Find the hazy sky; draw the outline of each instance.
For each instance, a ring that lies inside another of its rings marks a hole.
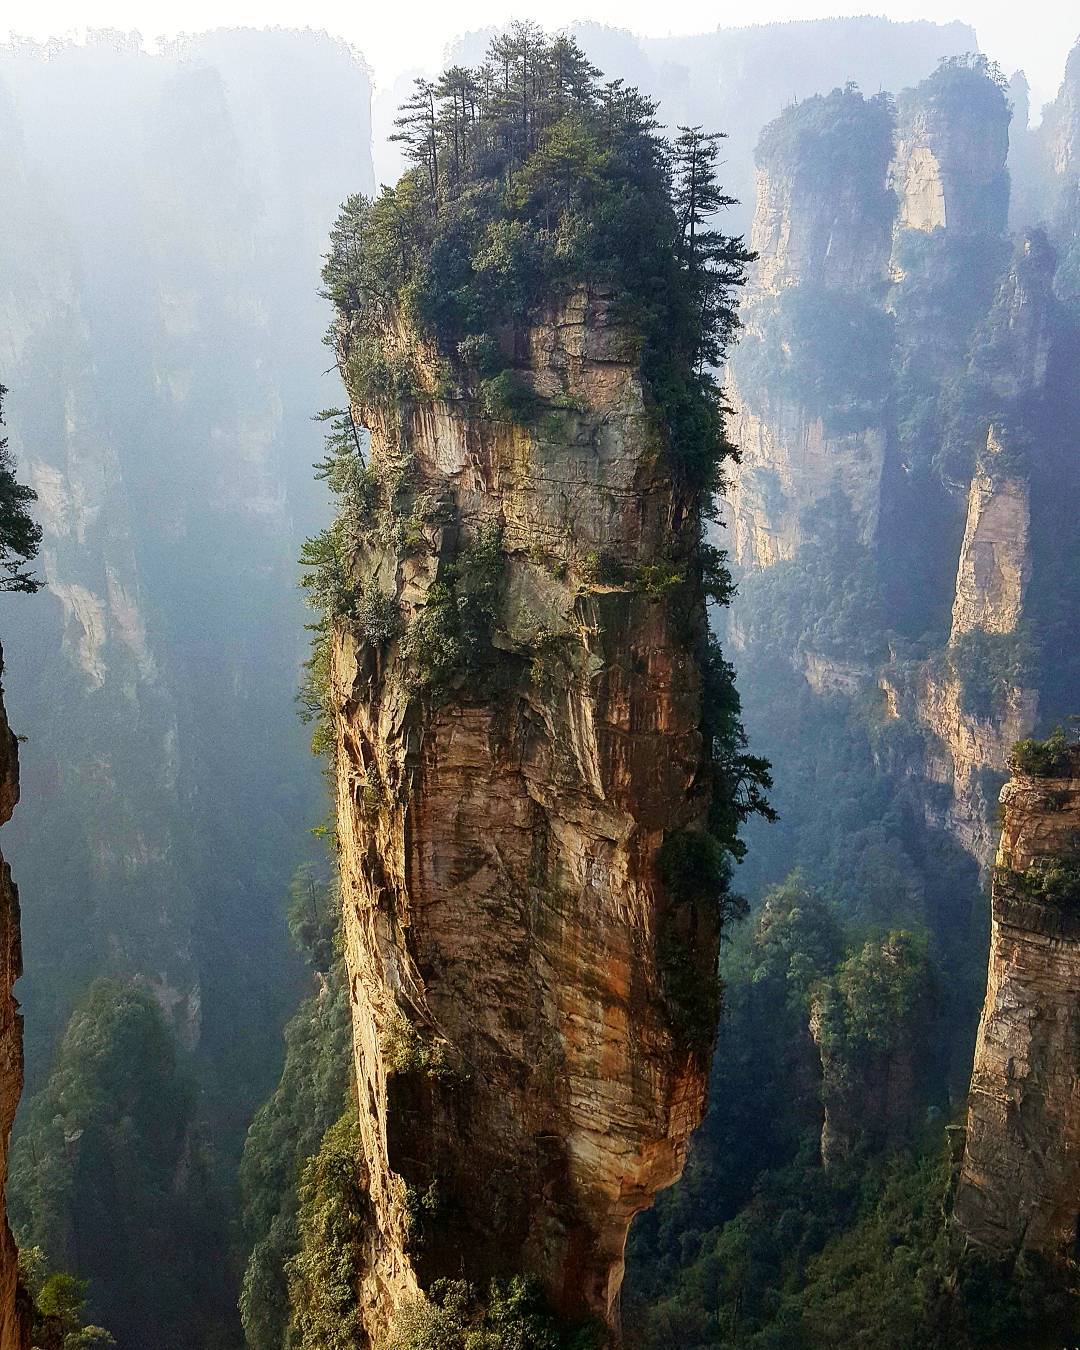
[[[876,6],[866,0],[760,0],[756,6],[707,4],[699,0],[457,0],[375,0],[366,4],[350,0],[3,0],[0,30],[40,38],[80,31],[87,26],[138,29],[145,38],[218,26],[253,25],[313,26],[343,36],[362,50],[372,66],[379,85],[386,87],[401,70],[438,65],[444,45],[460,32],[517,17],[533,17],[551,28],[579,19],[591,19],[654,36],[691,33],[748,23],[880,11],[895,19],[965,20],[976,28],[982,48],[1009,72],[1023,66],[1032,84],[1035,107],[1055,94],[1069,49],[1080,34],[1080,12],[1074,0],[888,0]]]

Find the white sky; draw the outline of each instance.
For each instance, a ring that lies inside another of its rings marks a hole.
[[[462,31],[529,16],[552,28],[583,18],[655,36],[701,32],[745,23],[866,13],[875,0],[856,0],[759,0],[754,8],[729,3],[707,4],[700,0],[461,0],[456,4],[440,0],[280,0],[4,0],[0,7],[0,31],[38,38],[80,33],[86,26],[137,29],[146,38],[223,26],[312,26],[342,36],[364,52],[380,87],[387,87],[401,70],[438,67],[445,45]],[[1080,9],[1074,0],[885,0],[878,11],[894,19],[962,20],[975,26],[981,47],[1009,73],[1022,66],[1032,84],[1034,109],[1056,94],[1068,52],[1080,33]]]

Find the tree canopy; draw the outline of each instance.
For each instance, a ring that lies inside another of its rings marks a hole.
[[[374,406],[410,391],[408,371],[395,364],[379,335],[403,315],[435,343],[456,373],[511,389],[498,336],[505,326],[520,323],[583,283],[612,286],[628,321],[642,336],[642,372],[669,449],[695,485],[714,486],[721,460],[732,451],[724,436],[722,396],[714,374],[738,321],[732,297],[752,256],[739,239],[716,229],[716,214],[731,203],[718,181],[719,136],[696,127],[680,128],[674,142],[660,133],[655,102],[620,80],[604,81],[571,37],[549,37],[531,23],[517,23],[492,42],[486,61],[477,68],[451,67],[436,81],[419,80],[397,116],[397,135],[411,168],[373,201],[355,195],[346,202],[332,235],[323,281],[343,320],[336,336],[351,387]],[[503,410],[521,417],[526,404],[502,399]]]

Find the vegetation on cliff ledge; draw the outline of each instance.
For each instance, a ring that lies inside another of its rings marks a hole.
[[[28,505],[37,499],[37,493],[16,480],[14,462],[5,437],[0,437],[0,591],[34,592],[41,585],[23,566],[37,555],[43,532],[29,514]],[[8,391],[0,384],[0,426],[3,426],[3,397]]]
[[[334,228],[323,280],[343,320],[339,336],[349,387],[359,401],[382,406],[416,392],[408,356],[386,340],[403,318],[434,343],[451,369],[493,414],[526,421],[536,400],[505,349],[506,329],[526,323],[581,283],[611,286],[628,324],[641,336],[642,373],[668,450],[697,485],[714,485],[722,459],[733,452],[724,435],[724,402],[714,372],[738,323],[731,297],[751,256],[740,241],[713,228],[715,214],[731,202],[717,183],[718,136],[683,127],[673,142],[659,134],[655,103],[620,80],[604,82],[572,38],[546,36],[532,24],[517,24],[492,43],[486,62],[475,70],[453,66],[434,83],[419,79],[396,124],[412,168],[374,201],[351,197]]]

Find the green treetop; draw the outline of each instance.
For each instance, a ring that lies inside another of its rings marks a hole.
[[[718,135],[682,127],[673,143],[659,133],[654,102],[618,80],[605,82],[571,38],[550,38],[532,24],[516,24],[492,42],[486,61],[475,69],[453,66],[434,82],[420,79],[399,113],[396,136],[411,166],[398,183],[373,200],[349,198],[335,227],[324,272],[326,291],[339,310],[338,349],[350,385],[361,402],[382,406],[413,394],[416,386],[384,345],[388,322],[404,317],[437,346],[458,385],[500,393],[499,412],[519,419],[528,415],[528,400],[513,399],[508,362],[496,340],[501,329],[527,321],[582,283],[612,286],[625,319],[642,337],[642,369],[648,399],[671,455],[693,487],[714,487],[722,459],[732,452],[724,434],[722,397],[714,374],[737,322],[733,296],[751,256],[741,241],[716,229],[716,213],[732,203],[718,182]]]

